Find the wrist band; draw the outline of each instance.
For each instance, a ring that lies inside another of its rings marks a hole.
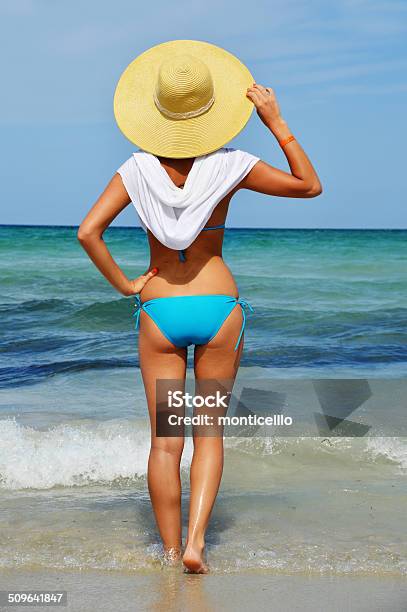
[[[296,139],[295,138],[293,135],[291,135],[284,140],[278,141],[280,146],[283,147],[290,142]]]

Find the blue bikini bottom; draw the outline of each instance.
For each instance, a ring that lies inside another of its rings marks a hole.
[[[246,321],[245,306],[253,311],[251,305],[244,299],[226,295],[216,294],[208,295],[197,295],[162,297],[149,300],[142,303],[139,296],[135,296],[135,310],[134,315],[136,319],[135,325],[137,330],[141,310],[145,311],[156,324],[166,338],[177,347],[184,348],[192,344],[197,345],[204,345],[214,338],[237,303],[242,307],[243,320],[239,336],[234,349],[236,351],[242,337]]]

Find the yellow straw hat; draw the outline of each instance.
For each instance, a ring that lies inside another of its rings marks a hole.
[[[189,40],[175,40],[159,44],[145,51],[130,63],[120,77],[114,95],[114,115],[120,129],[129,140],[143,150],[162,157],[175,158],[197,157],[211,152],[225,145],[241,131],[250,118],[254,105],[246,96],[246,90],[255,81],[247,68],[237,57],[222,48],[203,41]]]

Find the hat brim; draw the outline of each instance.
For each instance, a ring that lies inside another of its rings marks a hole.
[[[159,44],[142,53],[127,66],[120,78],[114,94],[114,114],[118,125],[125,137],[142,149],[155,155],[171,158],[197,157],[219,149],[235,137],[246,126],[254,107],[253,102],[246,97],[246,90],[255,81],[245,65],[235,56],[222,48],[203,41],[187,40],[175,40]],[[207,111],[196,117],[185,119],[172,119],[165,116],[155,106],[153,95],[159,66],[163,60],[184,53],[195,55],[208,66],[213,80],[215,101]]]

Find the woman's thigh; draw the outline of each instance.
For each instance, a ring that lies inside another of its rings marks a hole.
[[[217,438],[222,439],[223,433],[223,427],[219,418],[226,415],[236,375],[238,370],[243,344],[243,335],[237,350],[234,350],[242,325],[242,314],[240,305],[236,305],[214,338],[205,345],[200,345],[195,348],[194,362],[195,378],[195,391],[196,395],[204,397],[212,402],[208,405],[203,405],[201,409],[196,409],[193,413],[201,415],[202,421],[193,429],[194,441],[211,445],[209,438]],[[214,399],[219,397],[224,399],[213,405]]]
[[[140,316],[139,351],[140,367],[146,394],[151,425],[152,445],[169,451],[176,450],[182,445],[183,441],[181,437],[168,437],[161,435],[157,435],[156,425],[157,421],[157,404],[161,400],[157,395],[157,389],[164,388],[166,384],[165,381],[171,380],[170,389],[184,391],[187,359],[187,349],[175,347],[162,333],[156,324],[143,310]]]
[[[215,337],[208,343],[204,345],[199,345],[195,347],[194,360],[194,365],[195,375],[197,379],[211,379],[215,378],[222,379],[234,379],[238,371],[244,340],[243,334],[239,346],[236,351],[234,349],[239,336],[243,320],[243,316],[240,304],[236,305],[221,327]]]

